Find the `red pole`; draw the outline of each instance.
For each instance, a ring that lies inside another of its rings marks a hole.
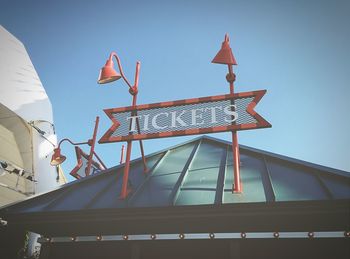
[[[125,199],[127,197],[128,193],[128,177],[130,165],[130,159],[132,147],[132,142],[130,139],[127,143],[126,159],[124,169],[123,181],[122,185],[122,189],[120,197],[121,199]],[[135,87],[130,90],[132,90],[131,93],[133,97],[132,102],[132,107],[134,107],[136,106],[137,94],[137,84],[135,84]],[[137,64],[137,68],[139,64],[139,62],[138,61]],[[137,81],[139,80],[135,80],[135,83],[139,82]]]
[[[88,160],[88,162],[85,174],[86,174],[87,177],[90,173],[92,161],[96,139],[98,127],[99,121],[99,117],[97,116],[96,118],[94,131],[93,134],[93,139],[92,137],[91,142],[89,141],[87,141],[91,143],[91,145],[90,152]]]
[[[140,62],[137,62],[136,66],[135,81],[134,89],[135,99],[135,105],[133,102],[133,106],[136,106],[136,96],[138,93],[138,88],[139,76],[140,66]],[[145,157],[144,152],[143,144],[142,140],[139,140],[141,154],[143,162],[144,169],[144,173],[148,173],[146,172],[148,171]],[[138,118],[136,121],[139,134],[140,132],[140,128],[139,121]]]
[[[130,165],[130,160],[132,145],[132,141],[128,140],[130,141],[127,141],[126,161],[125,163],[124,170],[123,181],[122,185],[122,189],[120,197],[121,199],[125,199],[127,197],[128,193],[128,177]]]
[[[135,81],[133,86],[131,85],[125,76],[118,56],[115,52],[111,52],[110,56],[108,61],[112,59],[113,55],[116,58],[117,62],[120,72],[120,74],[123,79],[127,84],[129,87],[129,91],[132,96],[133,96],[132,103],[132,107],[134,108],[136,107],[136,103],[138,91],[139,74],[140,68],[140,63],[141,62],[137,61],[136,66]],[[132,145],[132,141],[127,141],[126,161],[125,162],[123,181],[122,185],[122,189],[120,197],[123,199],[127,198],[128,192],[128,177],[130,165],[130,160]],[[142,141],[140,139],[140,146],[144,167],[144,172],[147,172],[147,168]],[[132,115],[136,115],[135,109],[132,113]],[[140,129],[138,121],[137,122],[138,129],[140,132]]]
[[[239,151],[238,140],[237,131],[232,131],[232,147],[233,157],[234,177],[234,183],[232,191],[235,193],[241,193],[242,191],[242,187],[240,177],[240,164]],[[230,94],[234,94],[234,87],[235,75],[233,71],[232,65],[228,65],[229,73],[227,76],[227,80],[229,81],[230,85]]]
[[[147,167],[146,160],[144,153],[143,145],[142,140],[139,140],[141,153],[142,157],[143,165],[144,169],[144,173],[147,173],[148,171]],[[138,130],[140,131],[140,128],[138,120],[137,121]]]
[[[128,177],[130,165],[130,159],[132,147],[132,141],[127,141],[126,161],[125,163],[123,179],[122,187],[122,191],[120,197],[121,199],[125,199],[127,197],[128,193]],[[137,62],[136,64],[135,83],[133,87],[129,89],[130,94],[133,96],[132,103],[132,107],[135,108],[136,106],[137,97],[138,91],[139,73],[140,67],[140,62]],[[141,154],[142,154],[144,165],[144,170],[148,170],[147,169],[144,156],[142,142],[140,141]]]
[[[95,151],[93,153],[103,167],[105,169],[107,169],[106,165],[105,165],[98,155],[97,155]]]
[[[123,144],[121,150],[120,164],[122,164],[124,159],[124,150],[125,146]]]

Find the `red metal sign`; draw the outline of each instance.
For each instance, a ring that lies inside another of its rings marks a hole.
[[[104,110],[108,117],[112,120],[113,124],[98,142],[105,143],[167,137],[187,135],[211,133],[227,131],[244,130],[271,127],[269,123],[253,110],[266,92],[266,90],[260,90],[258,91],[246,92],[240,93],[189,99],[157,103],[109,109]]]
[[[76,156],[77,160],[77,164],[70,173],[70,175],[71,175],[77,179],[80,179],[85,177],[89,175],[90,173],[87,168],[88,165],[89,155],[84,152],[77,146],[75,146]],[[96,161],[92,160],[91,165],[91,174],[95,174],[93,173],[106,169],[98,163]]]

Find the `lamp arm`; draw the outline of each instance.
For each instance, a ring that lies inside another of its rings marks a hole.
[[[60,148],[60,145],[65,141],[67,141],[73,145],[76,146],[76,145],[89,144],[89,142],[80,142],[76,143],[71,141],[70,139],[66,138],[65,138],[61,140],[58,145],[58,148]]]
[[[136,91],[138,90],[139,76],[140,66],[140,62],[138,61],[137,60],[136,65],[135,80],[134,87]]]
[[[132,85],[130,84],[128,80],[125,76],[123,72],[123,71],[120,60],[117,54],[115,53],[117,52],[112,52],[110,55],[109,59],[111,60],[113,56],[116,58],[119,70],[122,77],[125,82],[126,82],[130,89],[133,89]]]

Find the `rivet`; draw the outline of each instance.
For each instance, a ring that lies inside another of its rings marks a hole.
[[[314,232],[308,232],[308,236],[309,238],[313,238],[314,236]]]
[[[182,239],[186,238],[185,237],[185,235],[181,233],[180,235],[179,233],[179,238]]]
[[[210,233],[209,236],[210,239],[214,239],[215,238],[215,234],[214,233]]]
[[[157,239],[156,238],[156,235],[155,234],[151,234],[150,238],[153,240]]]
[[[273,234],[274,238],[279,238],[279,232],[274,232]]]
[[[244,232],[242,232],[241,235],[242,238],[246,238],[246,233]]]
[[[128,240],[129,236],[128,238],[128,235],[123,235],[123,240]]]
[[[345,237],[350,237],[350,231],[345,231],[344,234]]]
[[[99,241],[103,240],[102,239],[102,237],[103,236],[100,235],[96,236],[96,240]]]

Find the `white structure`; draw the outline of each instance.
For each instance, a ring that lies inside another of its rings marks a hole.
[[[65,178],[60,169],[50,165],[50,161],[54,147],[57,143],[57,139],[54,128],[51,103],[29,57],[23,44],[0,25],[0,207],[10,203],[22,200],[31,195],[48,191],[56,187],[65,182]],[[30,254],[33,250],[33,242],[30,242],[31,249]],[[33,235],[31,240],[35,240]]]

